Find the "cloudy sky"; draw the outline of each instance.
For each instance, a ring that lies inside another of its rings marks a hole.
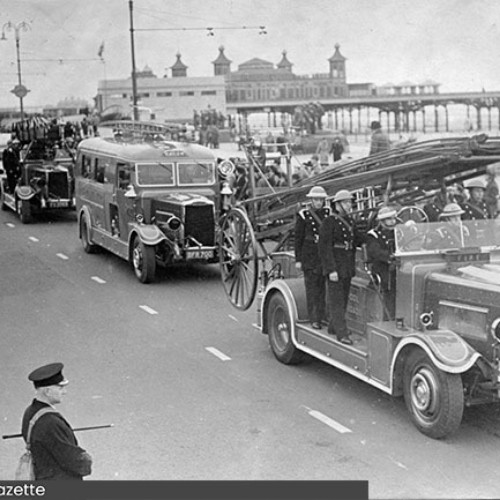
[[[157,76],[171,75],[169,68],[175,61],[177,51],[188,68],[188,76],[208,76],[213,74],[212,61],[218,56],[218,47],[224,44],[226,56],[232,60],[232,69],[255,56],[277,64],[285,48],[296,74],[324,73],[328,71],[327,59],[333,55],[336,43],[340,44],[342,53],[347,59],[347,79],[349,83],[372,82],[379,85],[390,82],[434,80],[442,84],[441,91],[500,90],[500,0],[133,0],[135,28],[135,32],[137,70],[149,65]],[[25,107],[52,104],[71,96],[90,100],[96,93],[98,80],[128,77],[131,70],[129,0],[0,0],[0,21],[3,27],[9,20],[16,25],[24,21],[30,24],[29,31],[19,30],[23,82],[31,91],[25,99]],[[7,40],[0,42],[0,107],[17,106],[18,100],[9,92],[17,82],[15,31],[5,30]],[[96,55],[104,41],[104,64]],[[259,34],[258,26],[266,26],[267,35]],[[214,36],[207,36],[206,27],[214,27]]]

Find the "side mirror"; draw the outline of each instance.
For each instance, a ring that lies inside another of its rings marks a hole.
[[[132,184],[129,184],[124,194],[125,197],[129,198],[133,198],[137,197],[137,194]]]

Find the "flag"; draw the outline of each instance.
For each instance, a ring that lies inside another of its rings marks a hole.
[[[104,45],[104,41],[103,41],[100,46],[98,52],[98,57],[101,59],[103,59]]]

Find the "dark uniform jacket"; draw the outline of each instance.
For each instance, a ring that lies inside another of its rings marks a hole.
[[[488,219],[489,217],[488,207],[484,201],[475,202],[471,200],[471,201],[461,204],[462,209],[466,212],[462,216],[462,220],[481,220]]]
[[[312,208],[303,208],[297,215],[295,229],[295,254],[296,262],[301,262],[303,271],[312,270],[321,272],[321,261],[319,253],[319,237],[320,225],[314,216]],[[324,207],[314,211],[319,221],[323,221],[332,213],[328,207]]]
[[[371,265],[373,273],[380,275],[382,289],[387,290],[392,284],[394,272],[391,273],[392,256],[395,249],[394,230],[381,227],[377,227],[368,231],[366,238],[368,261]]]
[[[8,172],[12,172],[18,174],[19,172],[19,153],[10,146],[4,150],[2,156],[2,161],[4,169]]]
[[[334,211],[331,216],[327,217],[323,223],[320,230],[319,249],[324,274],[328,275],[333,272],[337,272],[340,278],[350,278],[354,276],[355,272],[355,260],[356,246],[361,243],[360,238],[353,219],[348,215],[341,215]]]
[[[79,446],[72,428],[64,418],[58,413],[46,413],[40,417],[33,427],[31,437],[31,450],[34,464],[35,476],[36,480],[55,479],[81,479],[91,473],[91,457]],[[34,399],[32,403],[25,411],[22,422],[22,435],[26,442],[28,428],[30,419],[37,411],[50,405]]]
[[[459,248],[467,245],[470,239],[470,233],[467,227],[463,226],[460,228],[455,228],[448,224],[443,224],[443,225],[430,232],[427,236],[426,242],[426,247],[432,249]]]

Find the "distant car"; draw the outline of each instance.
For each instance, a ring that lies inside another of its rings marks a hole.
[[[20,167],[21,173],[14,192],[9,192],[5,176],[0,181],[0,204],[3,210],[9,208],[17,213],[22,223],[27,223],[31,222],[33,214],[47,210],[56,209],[74,209],[74,178],[73,174],[74,158],[72,151],[65,146],[58,147],[44,139],[37,139],[23,146],[20,153]]]

